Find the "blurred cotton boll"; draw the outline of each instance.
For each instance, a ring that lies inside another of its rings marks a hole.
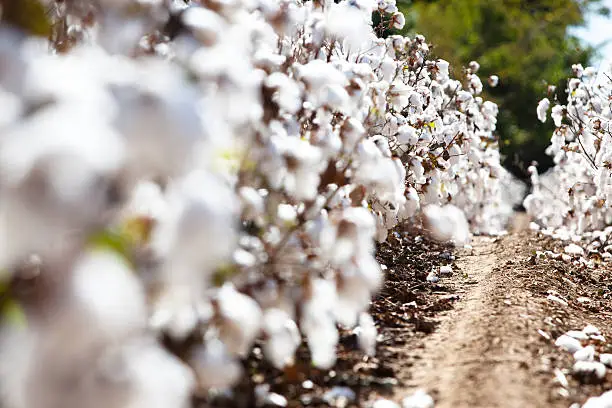
[[[469,242],[470,238],[470,234],[469,225],[463,212],[456,206],[449,204],[441,207],[436,205],[429,205],[423,208],[423,220],[426,229],[433,239],[443,242],[453,241],[456,245],[461,246]]]
[[[196,351],[191,360],[191,364],[195,371],[199,385],[206,390],[213,388],[225,388],[234,385],[239,379],[242,374],[242,368],[238,361],[228,353],[224,344],[219,339],[211,338],[206,340],[206,344]]]
[[[147,316],[144,291],[140,282],[124,260],[117,254],[100,250],[95,250],[85,254],[78,262],[74,270],[73,285],[73,291],[81,310],[90,316],[91,330],[100,330],[100,336],[123,336],[130,333],[140,331],[145,328]]]
[[[210,276],[219,263],[230,258],[237,238],[234,228],[234,218],[238,213],[238,204],[234,193],[222,182],[204,171],[194,171],[184,178],[168,186],[168,212],[159,221],[158,227],[153,231],[152,246],[161,255],[167,256],[165,282],[191,287],[197,294],[206,282],[203,276]]]
[[[261,325],[262,313],[257,303],[250,297],[238,292],[231,284],[227,283],[219,291],[217,296],[218,312],[220,322],[218,326],[219,333],[219,337],[224,343],[230,353],[243,357],[247,355],[255,338],[259,333]]]
[[[271,362],[277,369],[281,369],[292,363],[294,354],[301,341],[301,337],[298,328],[296,324],[285,311],[275,308],[271,308],[264,311],[263,324],[263,329],[268,338],[264,346],[264,353]]]

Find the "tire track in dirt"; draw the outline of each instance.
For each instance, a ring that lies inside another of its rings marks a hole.
[[[435,396],[436,407],[529,407],[550,406],[547,393],[537,382],[532,362],[533,354],[530,345],[537,330],[538,320],[532,317],[541,315],[540,302],[531,300],[532,295],[519,284],[512,267],[499,267],[529,258],[529,249],[517,236],[511,235],[500,239],[476,237],[471,251],[460,251],[457,263],[459,270],[453,276],[460,299],[455,308],[441,316],[439,326],[425,341],[424,348],[412,353],[414,364],[407,368],[406,388],[397,396],[402,397],[420,387]]]

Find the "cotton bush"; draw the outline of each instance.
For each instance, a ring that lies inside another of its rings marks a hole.
[[[475,62],[453,80],[447,61],[428,59],[429,48],[423,36],[378,38],[379,28],[403,26],[404,20],[393,1],[356,1],[232,0],[207,2],[112,0],[47,1],[55,21],[50,45],[4,26],[0,39],[0,133],[0,231],[4,240],[0,259],[11,300],[19,306],[4,323],[0,335],[2,403],[6,408],[187,406],[190,395],[234,385],[243,373],[240,361],[248,355],[256,338],[264,341],[263,354],[277,369],[293,363],[295,351],[305,337],[315,366],[326,370],[335,364],[339,325],[354,330],[365,353],[375,354],[376,328],[367,312],[371,296],[383,285],[382,269],[374,257],[375,241],[383,242],[392,228],[424,218],[433,237],[464,244],[470,232],[502,234],[512,207],[502,194],[514,182],[502,167],[495,135],[497,106],[479,96],[484,88]],[[14,281],[30,281],[35,295],[13,291]],[[68,394],[62,384],[79,378],[78,385]],[[371,13],[381,14],[381,27],[372,28]],[[34,381],[41,386],[33,394],[28,387]],[[34,254],[41,261],[33,265],[28,260]]]

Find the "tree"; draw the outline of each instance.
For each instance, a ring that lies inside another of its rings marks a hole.
[[[466,66],[472,59],[480,62],[482,76],[493,74],[500,76],[499,87],[486,89],[487,96],[501,105],[497,131],[506,166],[519,177],[526,178],[526,169],[532,160],[537,160],[543,170],[553,163],[544,153],[554,126],[550,123],[543,124],[536,120],[535,108],[539,100],[545,96],[549,83],[565,90],[564,80],[569,74],[568,67],[575,63],[585,64],[595,51],[591,48],[585,47],[567,31],[570,27],[584,24],[586,14],[590,12],[605,14],[610,12],[600,5],[600,0],[494,0],[416,0],[400,2],[399,7],[412,16],[415,25],[408,30],[423,34],[435,45],[431,50],[433,55],[447,60],[457,67]],[[461,72],[454,72],[457,77],[461,77]],[[560,91],[559,98],[566,98]]]

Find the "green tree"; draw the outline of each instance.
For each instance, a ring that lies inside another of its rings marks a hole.
[[[538,101],[545,96],[549,84],[557,85],[559,99],[563,98],[564,80],[571,74],[570,66],[575,63],[585,64],[595,51],[591,48],[583,47],[578,39],[569,34],[569,27],[583,25],[587,12],[610,13],[596,0],[404,0],[399,3],[400,9],[410,16],[414,24],[407,31],[424,34],[432,44],[432,56],[446,59],[455,67],[463,67],[473,60],[477,60],[481,65],[481,76],[496,74],[501,78],[497,88],[486,88],[486,96],[499,104],[498,131],[502,152],[505,156],[505,165],[519,177],[526,178],[525,168],[534,160],[539,161],[541,170],[551,165],[551,161],[544,153],[553,129],[551,122],[543,124],[536,119],[535,109]],[[461,77],[461,72],[454,72],[457,78]]]

